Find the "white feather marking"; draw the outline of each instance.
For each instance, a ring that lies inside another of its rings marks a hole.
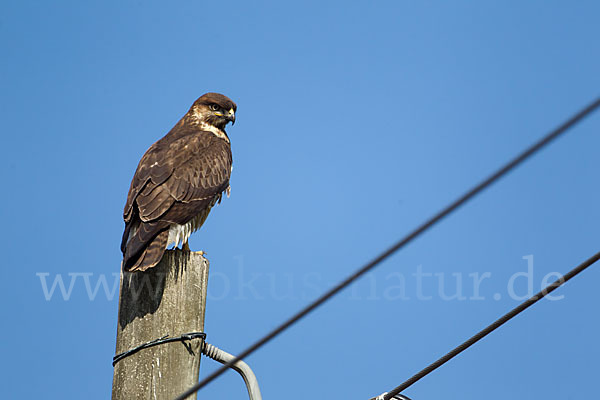
[[[200,123],[200,128],[206,131],[208,131],[212,133],[216,136],[227,141],[229,144],[229,140],[224,131],[212,125],[210,125],[204,122]]]
[[[168,238],[167,243],[167,249],[172,243],[176,247],[183,243],[187,242],[192,233],[198,230],[202,225],[208,214],[208,211],[206,214],[202,213],[202,212],[183,225],[177,224],[172,224],[169,230]]]

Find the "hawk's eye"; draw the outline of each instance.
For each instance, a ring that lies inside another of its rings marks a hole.
[[[208,107],[213,111],[215,111],[219,110],[220,107],[216,104],[212,104]]]

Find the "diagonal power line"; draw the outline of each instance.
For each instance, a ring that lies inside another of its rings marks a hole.
[[[450,360],[513,318],[546,296],[578,274],[586,269],[600,259],[600,252],[598,252],[557,280],[546,287],[538,293],[525,301],[461,344],[436,361],[425,368],[389,392],[377,397],[377,399],[388,400],[397,398],[395,396]]]
[[[426,221],[393,245],[359,269],[333,287],[253,344],[235,358],[212,373],[176,398],[175,400],[183,400],[198,391],[226,371],[238,361],[251,354],[341,291],[357,279],[375,267],[383,261],[471,199],[519,165],[600,107],[600,98],[598,98],[515,157],[507,163]]]

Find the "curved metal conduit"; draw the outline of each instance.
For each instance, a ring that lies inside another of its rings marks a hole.
[[[244,361],[240,360],[231,367],[240,374],[244,380],[249,394],[250,400],[262,400],[262,398],[256,377],[252,370]],[[210,344],[205,342],[203,348],[202,353],[208,357],[223,364],[225,364],[235,359],[234,356]]]

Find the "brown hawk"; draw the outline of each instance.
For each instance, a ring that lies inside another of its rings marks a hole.
[[[190,109],[168,134],[151,146],[142,157],[132,180],[124,210],[125,229],[122,237],[123,267],[124,271],[143,271],[158,264],[168,246],[174,243],[175,249],[181,242],[183,250],[189,250],[188,240],[190,235],[201,227],[213,206],[220,201],[224,192],[230,193],[229,181],[232,168],[232,156],[230,142],[225,130],[227,122],[235,123],[236,104],[226,96],[216,93],[207,93],[196,100]]]

